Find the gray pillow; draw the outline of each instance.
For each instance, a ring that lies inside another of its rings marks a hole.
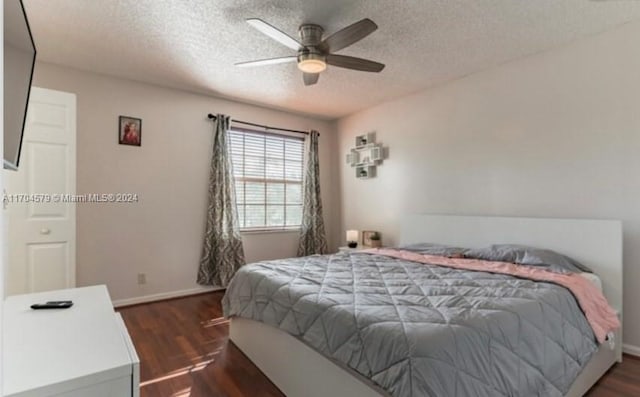
[[[506,244],[499,244],[479,249],[472,249],[465,251],[464,256],[470,258],[491,261],[507,262],[531,266],[545,267],[552,271],[561,273],[580,272],[592,272],[592,270],[579,262],[571,258],[548,249],[541,249],[522,245]]]
[[[429,243],[417,243],[399,247],[399,249],[410,251],[425,255],[430,255],[448,257],[463,257],[467,250],[466,248],[454,247],[445,245]]]

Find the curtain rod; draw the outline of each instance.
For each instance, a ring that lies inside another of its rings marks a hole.
[[[256,127],[263,128],[267,130],[281,131],[297,133],[308,135],[309,133],[308,131],[304,131],[289,129],[275,127],[271,127],[266,125],[259,124],[232,119],[232,122],[248,125]],[[215,120],[217,117],[211,113],[209,113],[207,117],[211,120]]]

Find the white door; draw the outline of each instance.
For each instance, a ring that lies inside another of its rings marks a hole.
[[[18,171],[4,171],[5,181],[5,201],[7,208],[9,259],[5,293],[9,295],[75,287],[75,240],[76,236],[75,215],[75,204],[66,195],[76,194],[76,98],[74,94],[33,87],[31,93]]]

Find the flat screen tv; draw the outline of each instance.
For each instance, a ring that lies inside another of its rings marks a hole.
[[[36,55],[36,50],[25,11],[21,0],[3,0],[4,42],[4,95],[3,99],[4,109],[4,168],[17,170],[19,164],[22,141]]]

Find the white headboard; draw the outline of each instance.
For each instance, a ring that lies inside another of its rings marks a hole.
[[[588,266],[601,278],[605,295],[612,306],[622,314],[623,291],[622,230],[621,220],[560,219],[438,215],[414,214],[403,220],[400,239],[401,244],[428,242],[471,248],[477,248],[499,243],[521,244],[550,249],[575,259]]]

